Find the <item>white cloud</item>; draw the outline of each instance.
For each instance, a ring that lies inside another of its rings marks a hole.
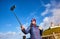
[[[3,32],[5,33],[1,32],[0,33],[0,39],[23,39],[24,33],[22,32],[20,27],[16,27],[17,31],[18,32],[7,31],[9,32]],[[28,34],[27,33],[26,38],[30,38],[30,34]]]
[[[8,32],[4,33],[0,33],[0,39],[22,39],[22,36],[24,35],[20,35],[20,31],[19,33],[15,32]]]
[[[17,31],[18,31],[19,35],[22,35],[20,37],[24,36],[25,34],[22,32],[20,27],[16,27]],[[30,38],[30,34],[28,34],[30,33],[26,34],[26,38]],[[25,26],[29,24],[25,24],[23,25],[25,28],[26,29],[30,26]]]
[[[44,7],[47,7],[45,8],[49,10],[51,8],[51,4],[49,3],[47,4],[44,5]]]
[[[49,17],[45,17],[42,23],[40,23],[40,25],[44,30],[49,28],[50,26],[50,24]]]
[[[50,16],[52,23],[53,21],[55,25],[56,23],[56,25],[60,23],[60,2],[54,1],[52,1],[51,4],[52,9],[50,9],[50,13],[51,11],[53,16],[51,18]],[[54,2],[54,3],[53,4],[53,2]]]
[[[47,14],[48,13],[48,9],[46,9],[41,15],[43,16]]]
[[[58,0],[54,0],[52,1],[53,0],[49,1],[51,2],[52,8],[60,8],[60,1]]]
[[[50,21],[54,20],[53,21],[55,24],[60,23],[60,9],[54,9],[52,10],[53,16],[50,18],[53,20]]]
[[[46,28],[49,27],[51,22],[52,22],[56,25],[60,23],[60,2],[56,2],[55,0],[53,1],[51,0],[51,3],[50,4],[46,4],[45,8],[46,6],[46,10],[44,12],[43,11],[41,15],[44,16],[50,12],[52,13],[52,16],[48,17],[48,16],[44,18],[43,22],[39,24],[42,26],[43,26],[44,29],[48,29]],[[46,24],[47,24],[47,25],[46,26]]]
[[[47,4],[43,6],[46,7],[45,11],[41,13],[43,14],[40,15],[44,16],[48,13],[51,6],[50,4]]]
[[[43,21],[46,22],[50,21],[49,20],[48,16],[47,18],[46,16]]]
[[[20,25],[19,27],[16,27],[17,32],[18,31],[22,30],[21,29]]]

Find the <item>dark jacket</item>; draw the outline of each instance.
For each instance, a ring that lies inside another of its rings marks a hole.
[[[36,26],[37,27],[31,26],[33,27],[28,27],[25,31],[25,29],[21,31],[25,34],[31,33],[30,34],[30,39],[42,39],[41,34],[42,36],[42,31],[44,30],[38,30],[40,29]]]

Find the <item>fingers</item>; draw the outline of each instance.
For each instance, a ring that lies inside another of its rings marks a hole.
[[[42,27],[39,27],[40,30],[42,30]]]
[[[23,26],[21,26],[22,31],[24,29],[26,28]]]

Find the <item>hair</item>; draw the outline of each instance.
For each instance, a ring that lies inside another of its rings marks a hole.
[[[31,28],[33,24],[31,22],[30,26]]]
[[[33,24],[31,22],[30,27],[33,27],[31,26],[35,24]],[[36,26],[36,24],[34,25]]]
[[[31,22],[34,21],[36,22],[36,19],[33,18],[31,21]]]
[[[30,27],[32,27],[32,25],[36,26],[36,23],[35,25],[31,23],[34,21],[36,22],[36,19],[34,17],[31,21]]]

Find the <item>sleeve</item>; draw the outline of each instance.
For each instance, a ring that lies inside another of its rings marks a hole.
[[[40,34],[42,37],[43,30],[40,30]]]
[[[40,34],[42,37],[43,30],[41,26],[39,26]]]
[[[29,27],[25,30],[24,28],[22,31],[24,34],[28,34],[30,31],[30,27]]]

